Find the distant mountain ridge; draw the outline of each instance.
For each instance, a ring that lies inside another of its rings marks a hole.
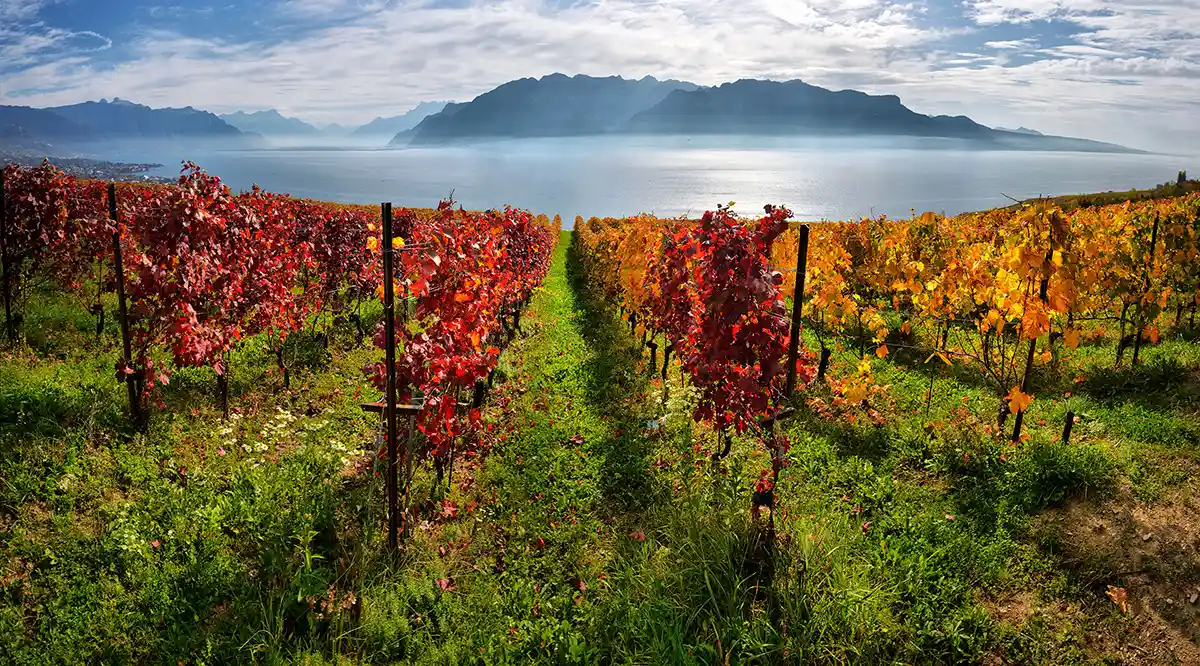
[[[44,145],[70,147],[106,140],[155,139],[222,141],[242,142],[248,140],[247,136],[212,113],[188,107],[156,109],[117,98],[39,109],[30,107],[0,106],[0,140],[9,145]]]
[[[0,105],[0,147],[14,147],[61,154],[79,151],[104,141],[136,139],[218,143],[233,147],[261,146],[265,138],[298,138],[326,141],[341,139],[376,140],[382,146],[399,131],[410,129],[430,114],[443,111],[447,102],[423,102],[400,116],[378,118],[360,128],[331,124],[320,129],[299,119],[285,116],[275,109],[253,112],[237,111],[219,116],[193,107],[157,109],[118,98],[114,98],[57,107],[39,108]]]
[[[553,74],[536,79],[526,78],[506,83],[463,104],[452,105],[393,138],[391,146],[424,146],[490,139],[625,134],[676,135],[747,135],[888,136],[962,140],[977,148],[1015,150],[1066,150],[1096,152],[1143,152],[1109,143],[1044,135],[1024,128],[1014,131],[989,128],[965,116],[938,116],[922,114],[907,108],[896,95],[873,95],[853,90],[833,91],[798,80],[784,82],[746,79],[707,88],[675,80],[661,81],[649,76],[635,81],[614,76],[602,78]]]
[[[79,124],[49,110],[17,106],[0,106],[0,137],[21,138],[38,141],[55,140],[86,140],[94,137],[93,132],[87,127]]]
[[[992,128],[998,131],[1008,132],[1040,136],[1045,136],[1042,132],[1021,126],[1014,129],[999,127]]]
[[[351,137],[361,139],[379,139],[381,143],[389,140],[398,133],[412,128],[426,117],[443,110],[448,102],[422,102],[402,115],[387,117],[378,117],[361,126],[349,127],[334,123],[319,127],[295,118],[285,116],[274,109],[250,113],[242,111],[221,115],[220,118],[245,133],[250,133],[269,138],[318,138],[333,139],[341,137]]]
[[[452,102],[442,101],[421,102],[412,109],[398,116],[386,117],[377,117],[371,121],[353,130],[352,135],[360,137],[377,137],[389,139],[401,132],[411,129],[416,126],[428,116],[441,112]]]
[[[318,128],[321,132],[328,136],[344,136],[350,134],[353,128],[347,127],[337,123],[329,123]]]
[[[285,116],[274,109],[250,113],[240,111],[230,114],[220,115],[220,119],[244,132],[250,132],[265,136],[313,136],[321,134],[321,130],[301,120]]]
[[[86,126],[95,134],[105,138],[128,138],[133,137],[156,138],[189,137],[239,137],[241,132],[212,113],[191,107],[154,109],[147,106],[115,98],[111,102],[104,100],[46,109],[78,124]]]
[[[942,145],[944,138],[962,141],[961,147],[1000,150],[1062,150],[1096,152],[1143,152],[1110,143],[1046,135],[1023,127],[1013,130],[986,127],[965,116],[930,116],[908,109],[896,95],[874,95],[852,90],[833,91],[796,80],[783,82],[746,79],[707,88],[678,80],[554,75],[510,81],[463,103],[425,102],[398,117],[378,118],[354,130],[333,124],[321,129],[273,110],[252,113],[238,112],[221,117],[192,107],[156,109],[117,98],[49,108],[0,106],[0,147],[21,147],[48,154],[71,152],[111,140],[165,140],[232,147],[260,146],[264,137],[299,136],[328,141],[388,144],[392,146],[432,146],[493,139],[637,134],[656,135],[874,136],[918,137],[923,145]]]

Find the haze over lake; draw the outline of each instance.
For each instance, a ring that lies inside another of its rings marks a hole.
[[[717,204],[735,201],[739,212],[753,215],[766,202],[788,205],[799,219],[842,219],[881,213],[898,218],[929,209],[950,214],[1005,205],[1012,198],[1148,187],[1174,179],[1178,170],[1200,168],[1193,157],[1158,155],[964,150],[955,140],[838,140],[757,138],[586,138],[495,141],[464,146],[387,150],[298,147],[266,150],[202,151],[148,147],[110,151],[107,158],[165,163],[156,174],[174,176],[182,159],[191,159],[238,191],[256,183],[269,191],[342,202],[377,203],[431,207],[451,192],[465,207],[479,209],[509,204],[552,215],[559,212],[568,226],[577,215],[617,216],[648,212],[660,215],[699,214]]]

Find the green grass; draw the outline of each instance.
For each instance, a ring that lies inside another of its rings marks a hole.
[[[985,432],[1000,404],[996,389],[959,370],[897,354],[872,361],[877,380],[892,387],[876,404],[884,423],[823,417],[803,402],[829,390],[815,385],[797,399],[797,415],[779,425],[792,442],[772,524],[750,512],[752,482],[769,466],[768,453],[752,437],[736,438],[730,457],[714,464],[715,434],[690,419],[696,397],[673,369],[665,390],[614,308],[592,295],[571,257],[571,235],[564,232],[549,276],[522,319],[524,331],[504,353],[486,415],[490,453],[458,463],[447,486],[435,488],[432,471],[421,469],[413,488],[418,525],[401,555],[384,550],[382,485],[370,467],[376,424],[357,404],[375,397],[360,369],[380,352],[355,346],[354,331],[337,329],[326,344],[311,330],[288,343],[293,387],[285,392],[266,347],[251,339],[233,355],[231,385],[236,418],[226,424],[216,409],[214,373],[205,369],[176,372],[145,435],[126,426],[122,388],[113,379],[113,322],[96,342],[91,315],[69,294],[41,294],[30,304],[28,346],[0,358],[0,664],[565,664],[827,664],[1120,663],[1130,624],[1104,596],[1105,585],[1120,582],[1116,561],[1078,563],[1044,517],[1086,499],[1156,503],[1189,486],[1200,454],[1200,350],[1188,339],[1172,338],[1145,350],[1145,365],[1114,371],[1112,345],[1083,346],[1058,372],[1040,371],[1026,425],[1031,438],[1015,447]],[[1014,621],[996,608],[1014,597],[1037,608]],[[1057,441],[1067,409],[1081,416],[1068,447]],[[853,370],[855,352],[835,353],[833,376]]]
[[[1045,199],[1067,210],[1084,207],[1101,206],[1131,202],[1172,198],[1186,195],[1200,190],[1200,180],[1191,179],[1181,182],[1171,181],[1155,187],[1141,190],[1136,189],[1125,191],[1111,191],[1095,193],[1066,195],[1051,197]],[[1021,204],[1036,203],[1044,199],[1028,199]]]

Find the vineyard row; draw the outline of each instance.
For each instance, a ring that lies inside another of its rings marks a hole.
[[[355,323],[363,336],[358,310],[364,301],[383,297],[383,256],[391,253],[392,290],[399,305],[398,322],[381,322],[374,334],[375,345],[386,347],[385,329],[393,332],[395,385],[401,402],[422,405],[415,424],[424,435],[422,454],[443,458],[455,443],[469,439],[479,424],[479,410],[462,401],[488,379],[523,307],[546,274],[558,230],[548,219],[515,208],[469,213],[447,201],[434,210],[386,209],[392,226],[384,234],[380,209],[324,204],[253,189],[236,195],[218,179],[189,163],[174,186],[117,185],[68,177],[48,164],[37,168],[5,167],[0,185],[0,235],[6,332],[11,341],[19,335],[27,298],[47,281],[77,292],[94,304],[98,334],[103,330],[105,293],[118,292],[125,349],[116,365],[118,380],[128,383],[134,420],[144,427],[151,404],[161,404],[156,389],[169,382],[174,367],[213,367],[227,408],[228,352],[249,336],[264,336],[288,382],[281,346],[289,335],[317,320]],[[387,363],[369,364],[363,371],[381,391],[386,387]]]
[[[760,220],[742,219],[722,207],[698,220],[662,219],[644,215],[625,219],[575,219],[584,265],[590,280],[619,305],[636,333],[653,344],[660,334],[666,343],[663,376],[672,353],[703,397],[694,419],[743,433],[778,411],[791,395],[790,371],[804,384],[825,375],[833,350],[856,347],[855,372],[830,382],[833,405],[816,396],[808,402],[819,411],[842,411],[879,419],[870,402],[881,390],[871,373],[870,353],[882,358],[901,347],[928,361],[962,366],[982,376],[1002,399],[995,432],[1015,413],[1013,440],[1021,439],[1021,418],[1033,400],[1030,379],[1034,366],[1058,363],[1062,355],[1115,333],[1118,341],[1115,363],[1120,366],[1130,349],[1136,365],[1143,345],[1156,343],[1169,319],[1178,328],[1186,311],[1192,324],[1200,297],[1200,194],[1186,197],[1064,211],[1046,202],[953,217],[928,213],[905,220],[878,218],[795,226],[788,210],[769,206]],[[802,323],[820,348],[788,355],[787,343],[792,322],[784,302],[795,293]]]

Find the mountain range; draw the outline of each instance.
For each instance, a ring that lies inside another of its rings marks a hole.
[[[377,117],[364,125],[356,127],[348,127],[338,124],[331,124],[320,128],[295,118],[285,116],[273,109],[251,113],[240,111],[234,113],[221,115],[221,119],[245,133],[252,133],[268,138],[311,138],[322,137],[330,139],[341,137],[352,137],[364,139],[376,139],[381,144],[386,142],[400,132],[412,128],[427,116],[441,112],[449,102],[421,102],[415,107],[400,115],[387,117]]]
[[[392,138],[392,147],[436,145],[494,139],[625,134],[675,135],[894,136],[965,140],[972,147],[988,149],[1038,150],[1067,150],[1093,152],[1141,152],[1114,144],[1046,135],[1022,128],[1012,131],[989,128],[965,116],[930,116],[908,109],[896,95],[872,95],[852,90],[833,91],[796,80],[783,82],[747,79],[708,88],[676,80],[660,81],[652,77],[630,80],[619,77],[569,76],[554,74],[537,79],[526,78],[506,83],[463,104],[453,104],[421,121],[417,126]]]
[[[110,100],[91,101],[73,105],[39,109],[15,106],[0,106],[0,141],[6,144],[42,144],[52,146],[72,146],[108,140],[153,139],[223,141],[241,141],[247,138],[238,130],[211,113],[189,107],[156,109],[117,98]]]
[[[264,136],[314,136],[322,134],[321,130],[301,120],[284,116],[274,109],[250,113],[240,111],[219,116],[223,121],[245,133],[253,133]]]
[[[562,74],[552,74],[539,79],[525,78],[509,82],[477,97],[469,103],[453,105],[422,120],[413,130],[411,144],[424,145],[479,138],[576,136],[620,131],[635,114],[656,105],[673,92],[695,90],[694,84],[674,80],[660,81],[652,77],[630,80],[619,77],[598,78],[583,76],[568,77]]]
[[[261,145],[264,139],[281,138],[301,138],[328,142],[355,138],[381,145],[401,130],[411,128],[428,115],[443,110],[446,102],[425,102],[399,116],[379,118],[361,127],[348,127],[332,124],[319,128],[298,119],[285,116],[274,109],[249,113],[240,111],[220,116],[190,107],[157,109],[118,98],[112,98],[66,106],[43,108],[0,105],[0,148],[20,148],[60,155],[86,149],[107,141],[164,140],[213,146],[250,147]]]
[[[411,129],[427,117],[442,111],[452,102],[442,101],[436,102],[422,102],[409,111],[398,116],[386,117],[377,117],[364,125],[353,130],[350,135],[360,137],[376,137],[386,142],[399,133]]]
[[[192,107],[156,109],[117,98],[50,108],[0,106],[0,147],[19,147],[57,155],[114,140],[166,140],[212,146],[254,147],[271,138],[298,138],[328,145],[389,146],[429,146],[510,138],[632,135],[886,136],[959,141],[961,147],[1010,150],[1061,150],[1095,152],[1142,152],[1110,143],[1045,135],[1023,127],[1013,130],[987,127],[965,116],[925,115],[907,108],[896,95],[873,95],[853,90],[834,91],[796,80],[786,82],[746,79],[715,86],[700,86],[685,81],[553,74],[537,78],[523,78],[503,84],[465,103],[425,102],[399,116],[379,117],[355,129],[333,124],[320,128],[272,110],[219,116]]]

